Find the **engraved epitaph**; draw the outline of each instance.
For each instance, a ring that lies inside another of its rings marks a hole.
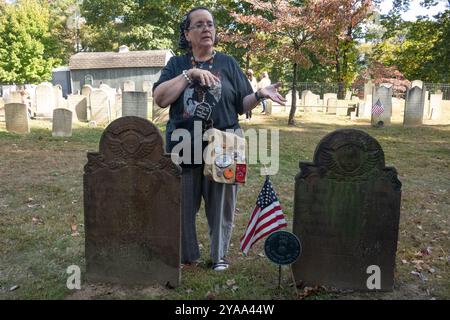
[[[316,148],[313,163],[300,162],[300,173],[296,176],[293,232],[299,237],[303,248],[302,258],[292,266],[297,284],[301,282],[307,285],[323,285],[343,289],[368,290],[366,283],[369,276],[366,272],[369,266],[376,265],[381,268],[381,291],[392,290],[399,223],[401,187],[395,168],[385,167],[384,154],[378,142],[363,131],[352,129],[341,129],[333,132],[324,137]]]
[[[87,278],[92,281],[99,281],[130,284],[158,284],[176,286],[180,282],[180,203],[181,169],[171,162],[170,155],[164,154],[162,137],[158,129],[146,119],[130,116],[115,120],[105,130],[100,141],[100,149],[98,153],[88,153],[88,162],[85,167],[84,182],[84,207],[85,217]]]

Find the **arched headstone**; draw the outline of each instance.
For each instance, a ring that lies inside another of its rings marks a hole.
[[[423,122],[424,111],[425,99],[425,88],[417,86],[415,86],[408,90],[405,102],[404,120],[403,123],[405,125],[421,125]]]
[[[386,83],[374,87],[373,92],[372,99],[372,103],[370,107],[371,113],[371,122],[372,126],[378,126],[376,127],[386,126],[391,124],[392,108],[392,97],[393,93],[392,84]],[[373,107],[378,101],[379,99],[383,110],[381,113],[373,113]]]
[[[42,83],[37,86],[35,90],[36,102],[36,115],[39,117],[52,117],[54,107],[56,107],[55,102],[55,97],[53,88],[52,84],[48,83]]]
[[[171,161],[170,155],[164,153],[162,136],[156,126],[144,119],[137,117],[123,117],[112,122],[102,134],[98,153],[87,153],[88,161],[85,167],[84,186],[86,275],[88,280],[95,281],[145,285],[156,284],[176,286],[180,282],[181,191],[181,169]]]
[[[313,162],[300,162],[300,172],[295,179],[295,191],[293,231],[301,241],[303,248],[302,257],[293,266],[293,272],[297,283],[303,282],[307,286],[323,285],[340,289],[350,289],[368,291],[367,281],[370,276],[367,271],[370,266],[378,266],[381,271],[381,290],[393,290],[394,270],[398,235],[401,194],[401,185],[394,167],[385,167],[384,153],[379,143],[365,132],[353,129],[339,129],[325,136],[320,142],[316,149]]]

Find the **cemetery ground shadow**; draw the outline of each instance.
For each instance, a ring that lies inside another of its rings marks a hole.
[[[277,267],[264,257],[263,240],[253,247],[248,257],[243,257],[239,250],[239,239],[245,228],[263,180],[259,173],[260,165],[250,165],[248,183],[240,190],[230,254],[231,267],[226,273],[214,273],[209,267],[207,225],[202,207],[197,224],[202,253],[200,266],[182,271],[182,285],[175,289],[157,287],[124,288],[115,286],[82,284],[83,290],[73,293],[66,288],[66,267],[76,264],[84,271],[84,236],[82,183],[83,167],[86,163],[86,151],[96,151],[103,128],[89,128],[86,124],[74,128],[72,138],[53,138],[48,122],[32,121],[30,135],[17,135],[5,132],[4,123],[0,122],[0,233],[0,299],[59,299],[63,298],[112,299],[132,298],[145,299],[296,299],[300,298],[317,299],[449,299],[449,223],[448,219],[450,180],[450,126],[425,126],[414,128],[404,128],[399,124],[379,129],[372,128],[366,123],[353,123],[346,119],[331,119],[299,118],[296,127],[287,127],[287,117],[255,116],[250,123],[242,123],[243,128],[276,128],[280,130],[280,158],[279,173],[271,177],[291,229],[293,216],[293,198],[294,178],[298,171],[298,161],[312,161],[314,151],[321,138],[335,129],[353,127],[366,131],[380,142],[385,154],[387,164],[395,167],[403,184],[400,229],[396,265],[395,292],[367,294],[318,290],[309,293],[300,288],[295,292],[288,269],[283,269],[282,290],[277,289]]]

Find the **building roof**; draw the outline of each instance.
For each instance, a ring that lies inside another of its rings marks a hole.
[[[123,68],[150,67],[164,67],[173,54],[172,50],[149,50],[145,51],[112,52],[80,52],[70,57],[69,68],[73,70],[106,69]]]

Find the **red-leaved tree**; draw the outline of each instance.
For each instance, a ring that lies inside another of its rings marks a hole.
[[[336,37],[342,33],[345,26],[353,25],[352,20],[347,11],[351,7],[349,3],[353,4],[354,0],[307,0],[302,2],[282,0],[243,0],[253,6],[250,14],[234,14],[235,20],[239,23],[248,25],[253,27],[255,31],[242,37],[241,43],[251,44],[256,48],[265,47],[265,51],[271,58],[280,63],[291,63],[293,72],[292,91],[292,103],[288,123],[293,126],[296,109],[296,85],[298,68],[308,68],[312,65],[311,58],[315,57],[322,62],[334,63],[329,59],[329,53],[335,50]],[[239,37],[239,33],[235,37]]]

